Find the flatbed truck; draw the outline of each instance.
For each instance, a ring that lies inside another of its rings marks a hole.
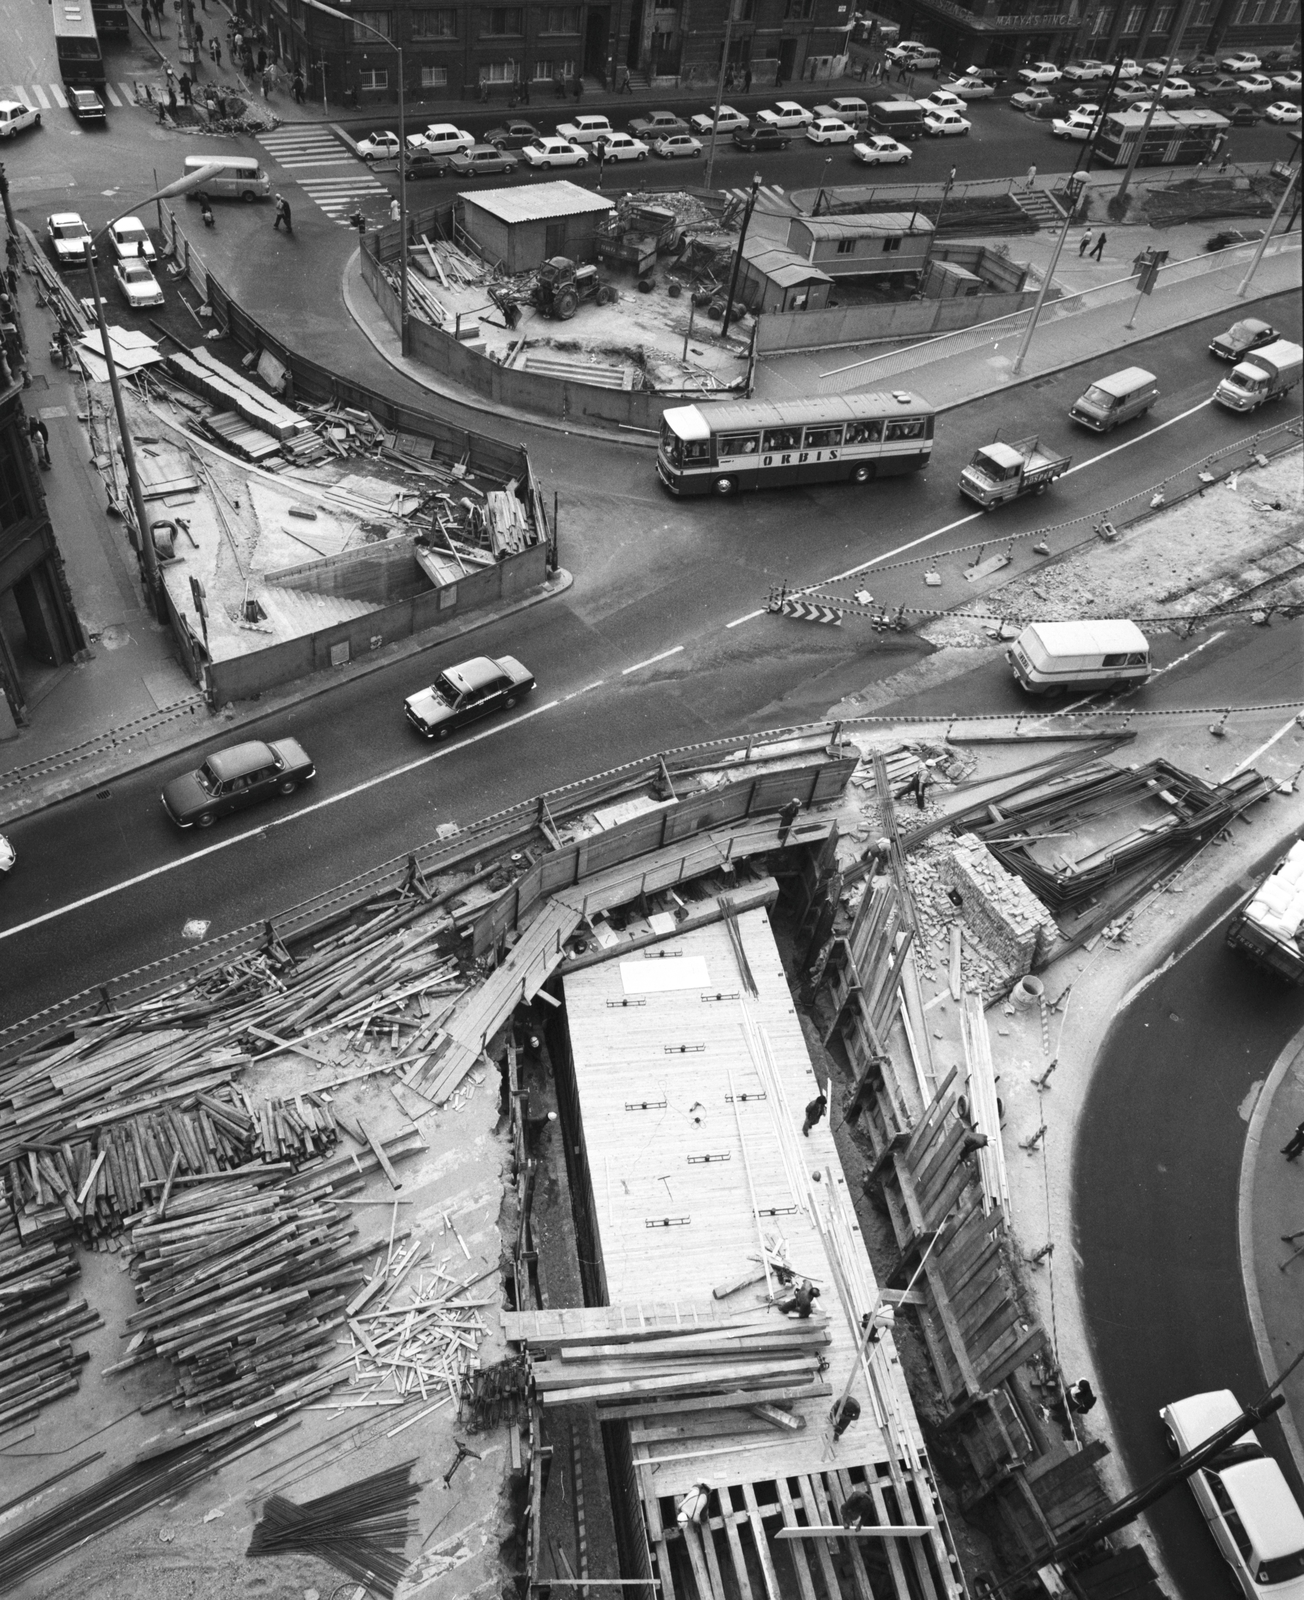
[[[1008,443],[999,441],[980,447],[961,474],[959,484],[961,492],[984,508],[989,509],[1028,493],[1040,494],[1071,465],[1071,458],[1040,450],[1038,437],[1033,437]]]

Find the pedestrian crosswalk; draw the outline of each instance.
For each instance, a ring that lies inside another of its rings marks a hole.
[[[279,167],[283,169],[325,214],[346,227],[351,214],[360,207],[374,218],[377,199],[387,208],[390,192],[329,128],[318,125],[283,126],[260,134],[256,138]]]
[[[796,212],[798,208],[789,199],[780,185],[761,185],[757,192],[757,208],[763,211],[778,212]],[[726,189],[724,193],[729,199],[736,200],[745,205],[750,197],[750,188],[735,187]]]
[[[50,83],[45,85],[33,84],[0,85],[0,97],[9,98],[43,110],[57,109],[67,109],[68,103],[67,94],[62,85]],[[110,105],[118,108],[136,105],[135,93],[131,85],[120,82],[116,84],[105,83],[103,93]]]

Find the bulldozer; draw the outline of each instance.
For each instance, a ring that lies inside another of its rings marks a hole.
[[[546,260],[539,269],[532,297],[534,305],[545,316],[563,320],[572,318],[580,302],[592,300],[599,305],[614,303],[618,298],[618,288],[600,278],[596,266],[589,264],[578,266],[568,258],[558,256]]]

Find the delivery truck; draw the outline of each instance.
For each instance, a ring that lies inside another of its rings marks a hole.
[[[1304,840],[1296,840],[1260,885],[1249,892],[1234,912],[1227,933],[1228,945],[1242,953],[1257,965],[1273,972],[1297,986],[1304,986],[1304,951],[1299,940],[1304,926]]]
[[[998,441],[979,448],[961,474],[959,484],[961,492],[984,508],[989,509],[1027,493],[1043,493],[1048,485],[1066,471],[1071,464],[1070,457],[1041,451],[1037,436],[1007,443]]]
[[[1283,339],[1248,353],[1217,386],[1214,397],[1222,406],[1239,413],[1250,412],[1287,394],[1300,381],[1304,363],[1304,347]]]

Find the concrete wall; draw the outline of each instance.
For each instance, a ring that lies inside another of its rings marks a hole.
[[[265,575],[267,585],[342,598],[362,600],[383,605],[411,598],[431,588],[431,581],[417,564],[413,555],[414,542],[410,537],[382,541]]]
[[[927,338],[934,334],[971,326],[1015,312],[1032,303],[1034,293],[989,294],[959,299],[908,301],[875,306],[845,306],[808,311],[764,315],[757,320],[757,355],[837,348],[876,342]]]
[[[431,589],[355,619],[251,653],[210,664],[208,671],[209,692],[214,705],[247,699],[276,686],[333,666],[332,649],[347,644],[349,661],[364,656],[388,643],[433,629],[481,606],[515,598],[542,583],[546,577],[547,546],[538,543],[526,551],[437,590]]]

